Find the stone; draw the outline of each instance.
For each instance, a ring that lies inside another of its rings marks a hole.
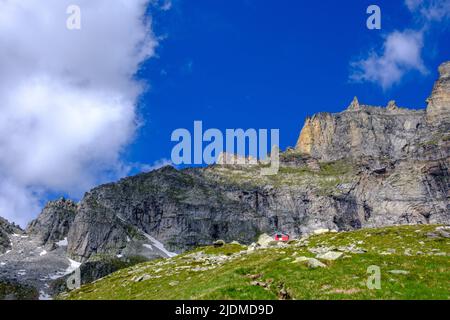
[[[254,286],[259,286],[265,288],[269,287],[268,286],[268,284],[264,282],[260,281],[252,281],[250,284]]]
[[[221,240],[216,240],[215,242],[214,240],[213,246],[216,247],[221,247],[225,245],[225,241]]]
[[[330,232],[330,230],[326,228],[319,228],[321,229],[317,229],[313,231],[313,234],[318,235]]]
[[[313,269],[318,268],[322,268],[326,267],[326,265],[318,260],[313,258],[310,258],[306,263],[309,268]]]
[[[301,263],[307,261],[308,261],[312,258],[309,257],[302,256],[298,257],[293,261],[291,262],[294,263]]]
[[[409,271],[401,270],[389,270],[390,273],[395,274],[402,274],[404,275],[409,274]]]
[[[136,276],[131,280],[134,282],[139,282],[144,281],[144,280],[147,276],[147,280],[149,276],[150,277],[149,275],[145,274],[144,275],[140,275]]]
[[[276,243],[272,237],[271,237],[267,234],[264,233],[260,235],[257,242],[260,246],[265,247],[269,246],[274,244],[274,242]]]
[[[319,254],[315,257],[318,259],[322,260],[333,261],[339,259],[343,256],[343,254],[342,252],[330,251],[322,254]]]
[[[249,245],[247,249],[247,252],[251,252],[256,250],[261,247],[258,243],[253,243]]]
[[[304,264],[310,268],[314,269],[315,268],[322,267],[326,267],[326,265],[314,258],[302,256],[298,257],[293,261],[290,263],[297,263]]]

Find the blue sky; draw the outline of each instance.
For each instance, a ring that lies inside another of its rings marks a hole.
[[[403,1],[251,1],[183,1],[173,1],[171,11],[152,12],[154,33],[164,37],[157,49],[158,56],[144,64],[138,74],[138,78],[147,80],[151,87],[141,98],[140,113],[144,121],[137,138],[127,151],[127,157],[131,162],[152,163],[164,158],[169,159],[171,150],[175,143],[170,141],[170,133],[177,128],[192,129],[194,120],[202,120],[205,128],[279,128],[281,149],[294,145],[306,116],[322,111],[341,112],[356,94],[362,103],[385,106],[390,99],[396,100],[398,105],[414,108],[423,108],[437,76],[437,67],[442,61],[450,59],[449,29],[447,21],[430,22],[423,40],[421,56],[425,70],[406,70],[399,82],[384,89],[377,82],[351,81],[352,68],[350,62],[364,59],[372,50],[382,55],[385,38],[395,31],[422,30],[425,23],[418,13],[411,12]],[[382,30],[368,30],[366,9],[371,4],[376,4],[381,8]]]

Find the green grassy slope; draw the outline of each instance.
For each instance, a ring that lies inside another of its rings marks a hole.
[[[168,259],[143,263],[121,270],[72,292],[61,295],[60,299],[450,299],[450,239],[447,238],[449,230],[438,229],[438,226],[427,225],[425,226],[401,226],[336,233],[329,233],[312,236],[306,239],[291,241],[288,245],[263,248],[247,252],[247,247],[236,244],[228,244],[219,248],[205,247]],[[301,256],[315,257],[318,252],[326,252],[331,250],[345,252],[338,260],[330,261],[321,260],[327,266],[311,269],[304,263],[294,261]],[[372,265],[379,266],[381,273],[381,289],[369,289],[366,284],[369,275],[367,268]]]

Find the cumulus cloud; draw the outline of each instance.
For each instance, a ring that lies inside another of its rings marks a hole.
[[[420,15],[417,17],[429,22],[434,21],[440,21],[446,19],[450,17],[450,0],[405,0],[405,4],[410,11],[414,13]]]
[[[384,41],[382,46],[379,50],[373,49],[363,58],[351,62],[351,72],[350,79],[354,81],[363,82],[371,82],[379,85],[385,90],[400,82],[407,73],[413,71],[418,71],[424,75],[427,71],[423,59],[423,49],[428,30],[432,24],[441,23],[445,20],[450,17],[450,0],[405,0],[405,5],[419,23],[415,29],[408,29],[401,31],[396,30],[384,36]]]
[[[423,0],[405,0],[405,4],[408,8],[408,9],[412,11],[417,9],[423,2]]]
[[[141,63],[154,55],[157,41],[151,30],[151,20],[145,13],[150,0],[119,0],[112,2],[108,0],[77,0],[76,4],[81,8],[81,30],[70,30],[66,29],[67,7],[74,2],[70,0],[0,0],[0,113],[0,215],[23,225],[38,213],[41,196],[48,192],[65,193],[77,197],[93,185],[125,174],[126,167],[121,160],[121,152],[134,136],[136,128],[136,102],[144,87],[133,78]]]
[[[417,32],[409,30],[402,32],[396,31],[388,35],[385,40],[382,55],[372,51],[367,58],[351,63],[354,70],[351,79],[358,81],[365,81],[378,83],[385,89],[400,81],[405,73],[412,70],[417,70],[423,73],[427,71],[421,57],[421,53],[423,46],[423,35],[421,31]]]
[[[160,8],[162,9],[160,10],[166,11],[171,9],[172,7],[172,1],[170,0],[164,0]]]

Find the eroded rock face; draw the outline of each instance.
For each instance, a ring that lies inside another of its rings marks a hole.
[[[255,241],[260,234],[280,231],[296,236],[310,233],[317,229],[343,230],[411,223],[450,223],[450,209],[449,200],[450,180],[448,171],[450,151],[449,123],[441,113],[447,112],[448,68],[446,63],[441,69],[440,78],[436,84],[427,110],[411,110],[399,107],[391,100],[386,108],[361,105],[356,98],[345,111],[336,114],[320,113],[307,120],[295,150],[289,150],[282,154],[280,172],[274,176],[261,177],[258,166],[213,166],[206,168],[176,170],[170,167],[124,179],[118,182],[101,186],[90,191],[81,202],[69,233],[68,253],[74,258],[83,261],[97,254],[158,256],[212,243],[220,238],[228,242],[235,240],[247,244]],[[439,113],[439,123],[430,120]],[[152,242],[152,237],[157,239],[162,243]]]
[[[355,158],[366,157],[398,159],[421,156],[412,152],[434,137],[427,124],[425,110],[410,110],[398,108],[388,108],[363,105],[356,109],[348,109],[343,112],[335,114],[325,113],[320,113],[307,120],[299,138],[296,149],[303,154],[325,161],[332,161],[349,157]]]
[[[63,240],[68,236],[68,233],[77,211],[77,206],[73,201],[62,198],[56,201],[49,201],[37,219],[32,221],[28,226],[26,230],[29,234],[38,238],[42,245],[52,245],[56,242]]]
[[[444,63],[439,67],[439,71],[440,75],[439,80],[435,84],[431,95],[427,101],[428,102],[427,111],[427,118],[431,126],[432,125],[440,125],[445,122],[449,123],[450,119],[450,61],[445,63]]]
[[[399,107],[391,100],[386,107],[377,107],[360,104],[356,98],[345,111],[336,114],[320,113],[306,120],[304,127],[297,143],[296,149],[303,154],[325,161],[331,161],[348,157],[357,158],[363,157],[386,158],[394,160],[408,159],[413,160],[434,160],[442,158],[442,149],[446,154],[448,152],[450,136],[450,61],[439,66],[440,76],[436,82],[428,102],[427,110],[412,110]]]
[[[21,232],[20,228],[17,226],[8,222],[6,219],[0,217],[0,254],[2,254],[11,248],[11,243],[10,238],[12,234],[16,233]]]

